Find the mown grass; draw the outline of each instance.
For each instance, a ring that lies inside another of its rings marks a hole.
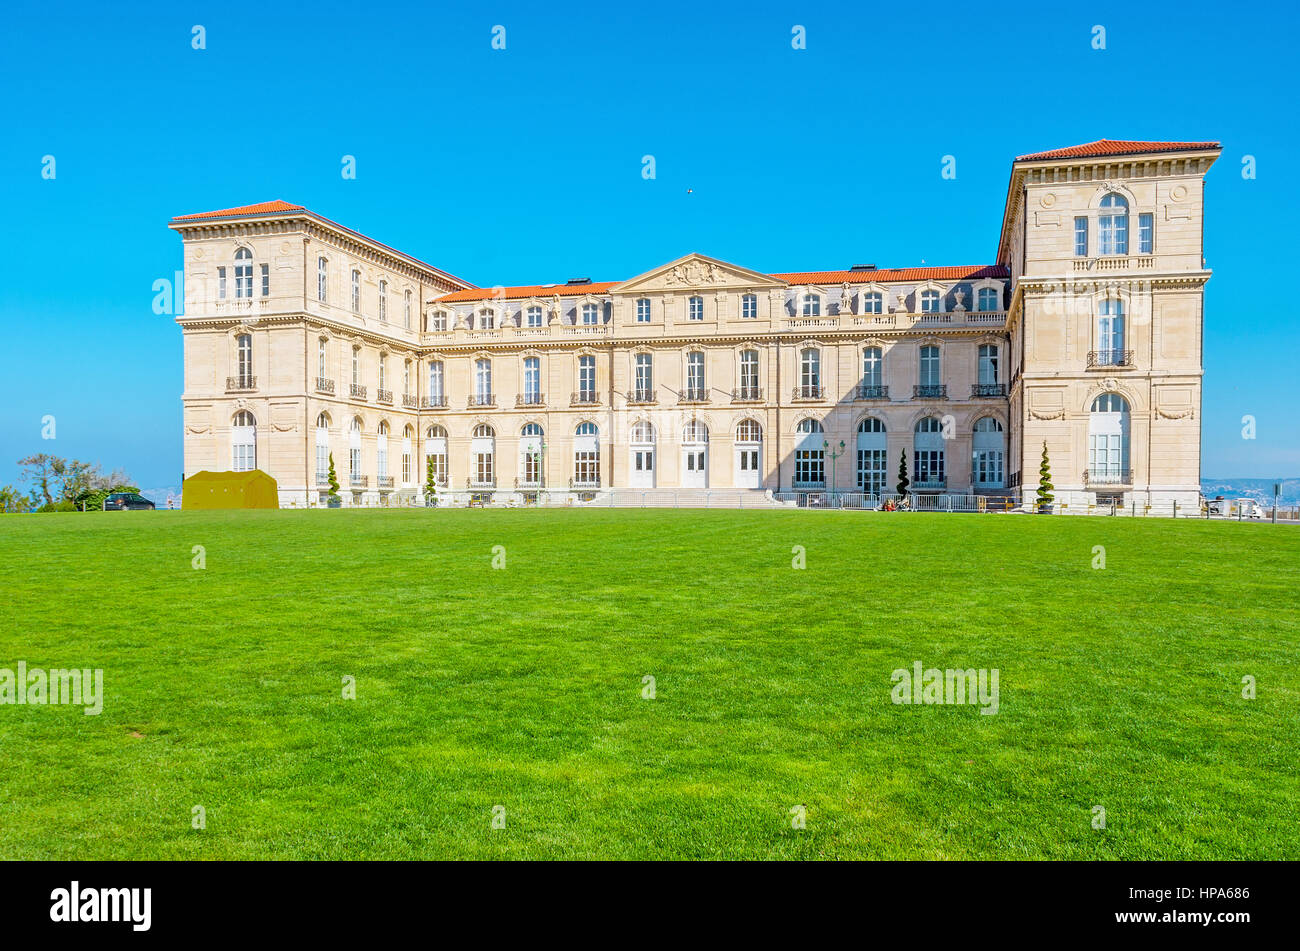
[[[1300,532],[1279,526],[1134,519],[810,512],[345,510],[305,512],[170,512],[0,518],[0,667],[103,667],[106,701],[99,717],[71,707],[0,706],[0,858],[1293,858],[1299,856]],[[891,672],[919,660],[927,666],[999,669],[1000,712],[990,717],[974,706],[903,706],[890,703]],[[792,806],[806,806],[806,829],[791,828]],[[342,677],[356,677],[356,700],[342,698]],[[193,806],[206,808],[206,829],[191,828]],[[792,569],[793,546],[806,548],[806,569]],[[1245,675],[1257,681],[1257,699],[1242,699]],[[492,829],[493,806],[505,807],[505,829]],[[1106,808],[1106,829],[1092,828],[1095,805]],[[206,569],[193,569],[194,545],[205,547]],[[656,699],[642,699],[644,676],[654,676]],[[491,567],[496,545],[504,546],[505,569]],[[1106,568],[1093,568],[1096,545],[1105,546]]]

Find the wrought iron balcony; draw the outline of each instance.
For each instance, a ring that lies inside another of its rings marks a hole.
[[[731,398],[733,402],[761,402],[763,399],[763,392],[760,387],[752,386],[743,386],[731,390]]]
[[[705,388],[688,388],[679,392],[678,404],[691,403],[704,403],[709,402],[709,391]]]
[[[542,487],[540,478],[534,478],[530,479],[526,477],[516,477],[514,481],[515,488],[529,488],[534,489]]]
[[[369,483],[368,476],[354,473],[350,477],[350,485],[354,488],[363,488],[368,487]]]
[[[913,386],[913,399],[947,399],[946,385],[942,384],[919,384]]]
[[[819,400],[825,398],[825,389],[822,385],[805,384],[794,388],[792,396],[792,400]]]
[[[1131,485],[1133,481],[1133,471],[1129,469],[1107,468],[1098,470],[1084,470],[1084,485]]]
[[[575,406],[582,405],[599,405],[599,398],[597,394],[594,390],[582,390],[572,394],[571,399],[571,405]]]
[[[394,488],[394,477],[390,476],[379,476],[377,479],[377,487],[380,489],[390,489]]]
[[[493,407],[497,406],[495,394],[476,394],[468,397],[467,404],[467,408],[489,407]]]
[[[385,404],[392,404],[393,400],[393,395],[392,391],[380,388],[381,389],[377,389],[377,402]]]
[[[651,388],[630,390],[626,395],[627,402],[630,404],[640,404],[644,405],[657,403],[657,398],[656,391]]]
[[[598,477],[593,479],[588,477],[576,477],[569,479],[569,487],[573,489],[597,489],[602,486]]]
[[[467,481],[467,487],[471,489],[479,490],[496,488],[496,483],[495,479],[483,480],[474,477],[470,477]]]
[[[1006,385],[1001,383],[978,383],[972,385],[971,394],[972,398],[984,398],[1005,397],[1007,394]]]
[[[889,399],[889,389],[887,385],[873,384],[860,384],[858,388],[858,399],[863,400],[885,400]]]
[[[418,408],[418,399],[414,396],[408,393],[402,395],[402,404],[404,408],[413,409]]]
[[[367,386],[354,383],[350,385],[350,393],[351,397],[363,400],[367,398]]]
[[[1092,368],[1132,367],[1134,351],[1130,350],[1112,350],[1103,350],[1089,351],[1087,358],[1087,367]]]
[[[328,486],[329,482],[329,475],[328,471],[316,471],[316,485]]]
[[[335,391],[335,380],[321,377],[317,377],[315,383],[316,392],[333,395]]]
[[[516,403],[516,407],[539,406],[543,406],[545,403],[544,394],[538,392],[517,394]]]
[[[427,396],[421,399],[421,408],[426,409],[445,409],[449,405],[445,395],[440,396]]]
[[[256,377],[248,375],[241,375],[239,376],[228,376],[226,386],[227,392],[242,392],[251,391],[256,389]]]

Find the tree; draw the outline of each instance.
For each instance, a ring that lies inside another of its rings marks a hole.
[[[328,481],[329,491],[328,496],[331,498],[339,498],[339,483],[337,479],[334,459],[331,451],[328,456]]]
[[[437,493],[436,490],[436,480],[433,456],[429,456],[426,460],[426,481],[425,486],[426,500],[426,504],[436,504]]]
[[[1047,444],[1044,440],[1040,470],[1040,479],[1037,491],[1037,506],[1040,513],[1046,507],[1050,507],[1054,500],[1052,491],[1054,487],[1051,481],[1050,467]]]
[[[908,478],[906,454],[905,448],[900,453],[900,459],[897,488],[897,491],[900,496],[906,497],[910,483]]]
[[[44,504],[52,506],[54,501],[51,489],[61,482],[67,466],[66,460],[52,455],[42,453],[29,456],[19,460],[18,464],[25,467],[21,475],[22,481],[36,483],[32,493],[34,502],[42,500]]]
[[[30,501],[15,487],[8,485],[0,488],[0,513],[20,513],[30,511]]]

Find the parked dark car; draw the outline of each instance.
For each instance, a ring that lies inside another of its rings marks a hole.
[[[155,504],[138,493],[111,493],[104,501],[104,510],[155,510]]]

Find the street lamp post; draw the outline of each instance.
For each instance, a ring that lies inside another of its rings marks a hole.
[[[828,450],[832,461],[832,473],[831,488],[832,498],[836,497],[837,490],[836,467],[836,460],[844,453],[846,445],[844,441],[840,440],[838,444],[838,452],[830,448],[829,441],[824,441],[824,450]]]

